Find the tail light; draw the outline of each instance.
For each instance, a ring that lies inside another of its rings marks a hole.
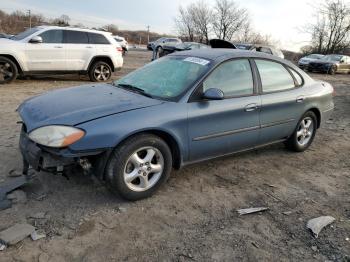
[[[122,52],[123,51],[122,47],[118,47],[116,48],[117,52]]]

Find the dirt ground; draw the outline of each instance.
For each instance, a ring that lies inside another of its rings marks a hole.
[[[46,238],[34,242],[29,238],[0,252],[0,261],[330,261],[350,261],[350,79],[350,75],[328,76],[314,73],[313,78],[326,80],[335,86],[336,93],[335,102],[336,108],[332,117],[318,133],[311,148],[303,153],[291,153],[281,144],[246,153],[189,166],[179,171],[174,171],[168,182],[152,198],[132,203],[117,198],[107,191],[104,186],[94,179],[79,173],[72,175],[70,179],[45,173],[39,173],[34,181],[23,188],[27,195],[27,203],[15,204],[12,208],[0,212],[0,231],[18,222],[30,223],[47,234]],[[88,82],[88,78],[75,76],[20,79],[11,84],[0,87],[0,181],[5,179],[11,170],[20,171],[22,163],[18,145],[20,125],[15,122],[20,119],[14,109],[26,98],[54,89],[78,85]],[[149,61],[152,53],[132,51],[126,56],[124,68],[113,77],[117,78]],[[316,240],[306,228],[306,221],[322,215],[335,216],[336,221],[321,232]],[[237,208],[268,206],[270,211],[243,216],[237,215]],[[29,217],[39,212],[46,212],[45,219],[33,219]]]

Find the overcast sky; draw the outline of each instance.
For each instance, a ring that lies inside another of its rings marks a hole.
[[[180,5],[184,6],[194,1],[191,0],[88,0],[49,0],[45,1],[41,0],[0,0],[0,8],[7,12],[11,12],[18,9],[24,11],[27,9],[31,9],[33,13],[40,13],[48,17],[59,17],[62,13],[71,17],[71,22],[76,23],[80,22],[89,26],[99,26],[112,23],[118,25],[120,29],[145,30],[147,25],[150,25],[152,31],[163,33],[175,33],[174,24],[174,18]],[[262,33],[271,35],[273,39],[279,42],[280,48],[298,51],[301,46],[307,44],[308,37],[303,31],[304,25],[312,20],[313,6],[317,6],[323,0],[235,0],[242,7],[247,8],[252,18],[252,23],[256,30]],[[204,0],[210,5],[214,4],[215,0]]]

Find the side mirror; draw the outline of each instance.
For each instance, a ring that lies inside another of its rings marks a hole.
[[[341,65],[343,63],[345,63],[345,60],[340,60]]]
[[[203,97],[204,99],[213,100],[223,100],[224,98],[224,92],[222,90],[215,88],[211,88],[209,89],[208,89],[204,92]]]
[[[29,43],[37,44],[38,43],[42,43],[43,41],[42,37],[40,36],[35,36],[29,40]]]

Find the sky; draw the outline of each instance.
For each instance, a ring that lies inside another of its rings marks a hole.
[[[88,26],[101,26],[107,24],[116,24],[120,29],[141,30],[146,30],[146,26],[150,25],[150,30],[158,33],[175,34],[174,18],[176,17],[179,6],[185,6],[196,0],[70,0],[0,0],[0,9],[9,12],[16,10],[24,11],[31,8],[32,13],[39,13],[47,17],[58,17],[63,14],[68,15],[71,19],[71,23],[82,23]],[[313,13],[314,7],[318,5],[324,0],[234,0],[239,6],[248,9],[252,20],[252,26],[260,33],[270,35],[277,43],[280,48],[295,51],[299,51],[301,47],[308,44],[309,37],[305,32],[305,25],[314,19]],[[203,0],[210,5],[214,5],[215,0]]]

